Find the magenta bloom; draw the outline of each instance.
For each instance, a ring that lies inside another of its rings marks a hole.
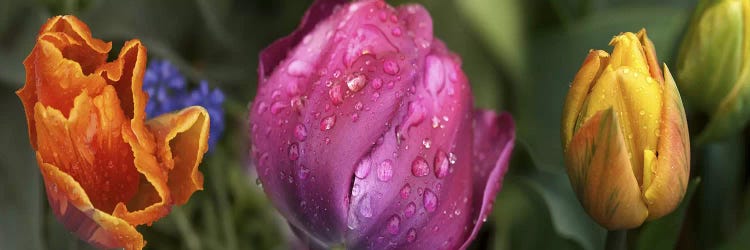
[[[352,249],[454,249],[467,247],[488,215],[507,168],[514,141],[514,125],[510,115],[474,109],[470,84],[461,69],[460,58],[449,52],[442,42],[433,37],[431,17],[421,5],[410,5],[394,8],[379,0],[350,1],[340,0],[317,0],[308,11],[298,29],[290,35],[277,41],[261,53],[258,92],[250,111],[251,154],[266,194],[300,237],[316,247],[345,246]]]

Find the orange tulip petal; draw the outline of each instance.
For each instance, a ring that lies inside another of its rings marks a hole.
[[[43,162],[38,153],[37,158],[45,183],[48,199],[53,212],[61,223],[69,230],[96,247],[109,249],[113,248],[140,249],[146,244],[143,238],[132,226],[125,221],[105,213],[93,207],[89,200],[86,192],[73,177],[62,171],[56,166]]]
[[[590,90],[601,73],[606,66],[609,55],[607,52],[600,50],[591,50],[575,77],[565,101],[563,109],[563,113],[561,131],[563,143],[566,147],[571,140],[576,129],[576,124],[581,123],[579,115],[580,111],[585,109],[585,103]]]
[[[207,112],[203,107],[193,106],[176,113],[165,114],[148,121],[147,125],[154,134],[158,142],[157,149],[160,160],[168,166],[173,166],[169,174],[168,183],[175,204],[184,204],[193,192],[202,189],[203,183],[203,177],[198,170],[198,166],[201,161],[203,155],[208,149],[209,117]]]

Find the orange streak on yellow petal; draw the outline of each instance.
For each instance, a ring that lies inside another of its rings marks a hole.
[[[565,163],[571,183],[582,205],[589,215],[603,226],[611,230],[633,228],[641,225],[648,215],[648,210],[641,198],[641,193],[639,185],[632,171],[624,139],[617,118],[612,109],[606,109],[598,112],[593,116],[580,128],[571,141],[565,154]]]
[[[665,80],[663,101],[664,107],[662,114],[662,123],[658,145],[658,152],[657,163],[651,173],[653,175],[651,183],[644,183],[644,197],[650,210],[649,219],[659,218],[671,212],[678,206],[684,195],[687,187],[690,171],[690,144],[686,117],[681,98],[669,69],[665,67],[664,76]]]

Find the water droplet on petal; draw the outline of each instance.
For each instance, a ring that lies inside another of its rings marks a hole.
[[[259,101],[257,108],[256,107],[257,111],[258,114],[262,114],[266,111],[268,110],[268,104],[262,101],[260,103]]]
[[[372,160],[368,157],[365,157],[360,161],[355,170],[355,176],[358,178],[363,179],[367,177],[369,175],[372,164]]]
[[[288,107],[288,105],[280,101],[276,101],[278,102],[274,102],[271,106],[271,111],[274,115],[278,114],[284,109]]]
[[[449,161],[451,165],[455,164],[457,161],[457,156],[452,152],[450,153],[449,154]]]
[[[299,179],[303,180],[307,179],[310,174],[310,169],[306,167],[303,165],[304,166],[300,166],[300,168],[298,174]]]
[[[357,92],[364,88],[366,84],[366,76],[364,75],[357,75],[347,80],[347,87],[353,92]]]
[[[332,104],[337,106],[343,103],[343,94],[341,88],[341,86],[337,84],[338,85],[335,85],[329,89],[329,97],[331,101]]]
[[[381,181],[385,182],[389,181],[392,177],[393,176],[393,172],[392,161],[390,160],[384,160],[378,167],[377,171],[378,179]]]
[[[383,80],[379,78],[375,78],[371,80],[371,86],[376,90],[380,89],[383,85]]]
[[[400,28],[398,27],[394,28],[393,28],[391,33],[393,33],[391,34],[397,37],[402,35],[402,32]]]
[[[407,199],[409,197],[411,189],[410,184],[409,185],[408,183],[404,185],[400,191],[400,195],[402,199]]]
[[[401,220],[398,216],[399,215],[392,215],[387,222],[387,232],[391,234],[392,235],[394,235],[398,234]]]
[[[443,89],[445,81],[445,77],[443,65],[442,60],[436,56],[431,55],[426,57],[425,68],[425,73],[424,82],[425,86],[433,95],[437,95]]]
[[[364,105],[363,103],[358,101],[355,105],[355,107],[354,105],[355,110],[360,111],[363,109]]]
[[[417,233],[415,229],[413,228],[411,228],[407,233],[407,242],[410,243],[414,242],[416,239]]]
[[[295,138],[300,141],[305,141],[307,136],[307,132],[306,127],[302,124],[298,124],[295,128],[294,135],[295,133]]]
[[[392,60],[386,60],[383,64],[383,71],[388,74],[392,75],[396,75],[400,70],[398,63]]]
[[[424,207],[426,211],[431,212],[435,211],[437,207],[437,203],[438,201],[436,195],[429,189],[427,187],[424,191],[423,202]]]
[[[404,214],[405,218],[409,218],[415,214],[416,212],[416,205],[413,203],[415,202],[409,202],[406,207],[404,211]]]
[[[335,115],[331,115],[322,119],[320,124],[320,128],[322,131],[326,131],[332,129],[335,124],[336,120],[336,116]]]
[[[411,170],[413,175],[417,177],[420,177],[428,175],[430,171],[429,165],[428,164],[424,158],[418,155],[412,163]]]
[[[363,198],[360,200],[359,207],[359,211],[361,215],[367,218],[368,218],[372,217],[373,213],[373,212],[371,204],[371,199],[369,195],[365,194]]]
[[[313,70],[312,66],[306,62],[299,60],[295,60],[289,64],[287,69],[287,73],[292,76],[296,76],[300,77],[304,76],[308,76]]]
[[[288,155],[290,160],[295,161],[299,158],[299,148],[297,143],[294,143],[289,146]]]
[[[437,178],[441,178],[445,177],[448,173],[449,164],[450,164],[447,154],[441,150],[438,150],[434,160],[434,171]]]
[[[429,138],[424,138],[422,142],[422,146],[423,145],[425,149],[430,149],[431,147],[432,142],[431,141]]]

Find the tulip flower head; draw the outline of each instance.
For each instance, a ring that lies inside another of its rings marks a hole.
[[[447,249],[466,248],[486,219],[507,167],[514,140],[513,123],[509,115],[474,109],[470,87],[457,56],[449,52],[443,43],[433,37],[431,18],[425,9],[417,4],[393,8],[381,0],[343,1],[318,0],[308,11],[298,29],[290,35],[277,41],[261,53],[258,92],[249,113],[249,132],[252,145],[251,154],[264,190],[272,202],[300,237],[317,247],[343,246],[354,249]]]
[[[722,138],[740,132],[750,119],[750,62],[750,4],[749,0],[702,0],[697,6],[685,37],[681,45],[677,60],[678,77],[680,90],[684,93],[690,105],[708,114],[710,118],[706,126],[698,137],[698,141],[702,142]]]
[[[203,178],[198,168],[206,149],[209,130],[209,116],[202,107],[191,107],[145,121],[148,96],[141,90],[146,62],[146,49],[137,39],[126,42],[115,61],[106,62],[111,45],[93,37],[85,24],[73,16],[58,16],[50,19],[41,28],[35,47],[24,62],[26,70],[26,84],[17,93],[25,108],[30,141],[43,177],[49,202],[54,214],[67,229],[85,241],[99,248],[141,249],[146,243],[135,227],[150,224],[169,213],[173,205],[185,204],[194,191],[202,189]]]
[[[637,227],[645,221],[659,218],[673,211],[680,202],[686,190],[689,176],[690,148],[687,125],[683,105],[674,81],[665,65],[663,74],[658,64],[653,43],[648,39],[645,29],[635,34],[627,32],[614,37],[610,43],[614,48],[612,54],[599,50],[592,50],[577,73],[566,98],[563,112],[561,133],[567,171],[572,185],[582,205],[592,218],[605,227],[612,230]]]

